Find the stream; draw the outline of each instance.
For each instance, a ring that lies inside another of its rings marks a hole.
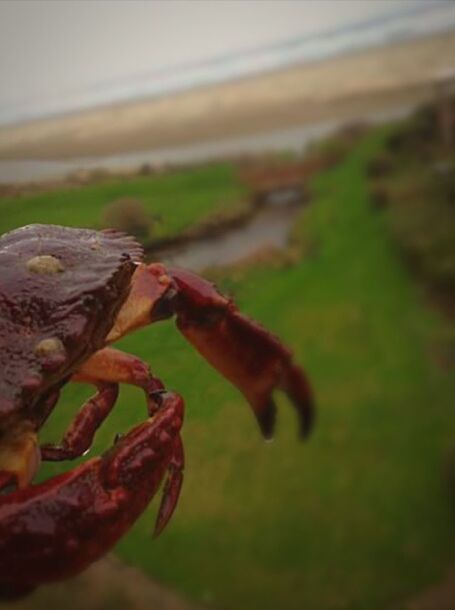
[[[152,259],[200,272],[209,267],[219,267],[235,264],[266,248],[284,249],[287,245],[293,225],[305,202],[300,191],[289,189],[272,190],[252,217],[244,224],[226,230],[220,235],[203,237],[170,247],[164,247],[153,251]],[[185,151],[180,148],[180,153],[191,153],[192,159],[215,158],[220,154],[224,155],[257,152],[268,150],[291,150],[302,153],[311,142],[334,133],[350,121],[328,121],[283,131],[222,141],[209,145],[196,145]],[[415,108],[415,103],[386,109],[365,115],[360,118],[371,123],[377,123],[400,119],[409,115]],[[174,161],[182,160],[182,157],[174,157]]]
[[[290,190],[273,192],[250,219],[242,225],[227,230],[220,235],[200,238],[190,242],[156,250],[152,257],[165,263],[183,267],[198,272],[212,266],[224,266],[236,263],[266,248],[282,249],[287,245],[291,229],[302,208],[301,194]]]

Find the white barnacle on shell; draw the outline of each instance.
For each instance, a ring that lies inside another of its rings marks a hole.
[[[63,354],[65,350],[64,346],[60,339],[54,337],[43,339],[39,341],[35,347],[35,353],[39,355],[46,356],[50,355]]]
[[[39,255],[30,259],[26,262],[26,266],[28,270],[34,273],[45,275],[51,275],[63,272],[64,268],[60,260],[55,257],[51,255]]]

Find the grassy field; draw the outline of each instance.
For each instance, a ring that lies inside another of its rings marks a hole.
[[[226,163],[220,163],[198,168],[183,170],[176,173],[123,179],[104,180],[89,186],[69,187],[49,193],[26,196],[19,198],[0,198],[0,234],[26,224],[35,223],[57,224],[98,228],[102,227],[104,210],[109,203],[126,197],[138,199],[143,205],[150,218],[151,233],[153,237],[165,237],[172,236],[186,229],[195,223],[216,217],[235,214],[242,210],[245,205],[245,189],[237,178],[233,165]]]
[[[240,395],[204,363],[169,322],[124,339],[120,346],[146,359],[166,383],[186,396],[187,414],[184,435],[187,457],[186,479],[180,505],[167,531],[155,542],[150,538],[156,503],[116,548],[120,556],[162,582],[215,607],[236,610],[374,610],[403,607],[400,601],[442,578],[454,557],[455,520],[442,470],[447,453],[455,447],[454,378],[433,360],[431,347],[448,333],[448,323],[426,308],[418,288],[400,258],[383,218],[370,203],[365,168],[367,163],[382,147],[387,130],[379,129],[363,140],[342,164],[313,181],[314,202],[303,215],[296,233],[304,251],[311,242],[311,256],[285,267],[257,266],[225,274],[219,284],[234,295],[244,311],[262,321],[291,345],[313,381],[318,405],[318,421],[309,443],[297,443],[294,415],[282,397],[276,441],[263,444],[252,416]],[[94,453],[102,451],[119,431],[125,430],[145,415],[141,393],[124,387],[118,406],[98,434]],[[45,429],[46,440],[56,440],[87,392],[76,386],[66,389],[64,398]],[[30,221],[18,201],[2,224]],[[68,223],[92,224],[79,211]],[[51,221],[37,204],[34,220]],[[195,209],[181,221],[174,220],[174,229],[188,222]],[[57,471],[56,465],[43,468],[43,477]],[[88,202],[82,204],[93,220],[97,217]]]

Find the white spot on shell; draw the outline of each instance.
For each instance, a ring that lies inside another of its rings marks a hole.
[[[60,261],[56,257],[49,255],[40,255],[32,258],[27,261],[26,266],[28,270],[34,273],[45,275],[51,275],[63,272],[64,268]]]
[[[62,342],[57,338],[49,338],[41,340],[36,346],[35,349],[35,353],[39,355],[47,355],[62,354],[65,350]]]
[[[100,242],[98,238],[94,237],[96,238],[91,239],[90,242],[90,249],[96,251],[96,250],[100,250],[102,247]]]

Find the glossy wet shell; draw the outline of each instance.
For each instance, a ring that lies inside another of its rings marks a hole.
[[[142,259],[142,250],[134,238],[115,231],[95,231],[46,225],[31,225],[0,236],[0,423],[16,411],[29,411],[50,388],[60,385],[77,366],[103,345],[104,339],[111,328],[117,312],[128,295],[130,280],[137,262]]]

